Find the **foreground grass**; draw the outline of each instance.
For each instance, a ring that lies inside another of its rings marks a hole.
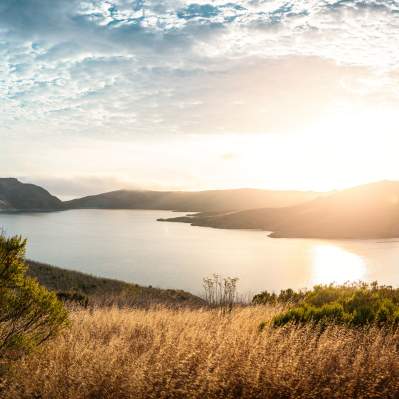
[[[298,326],[289,325],[281,328],[265,327],[261,332],[258,325],[265,320],[271,320],[280,309],[278,306],[267,305],[235,309],[231,315],[222,317],[216,311],[202,310],[155,308],[150,310],[105,308],[96,310],[78,310],[71,313],[72,326],[60,336],[30,356],[15,363],[2,382],[1,394],[2,398],[249,398],[396,398],[399,391],[399,332],[374,327],[357,329],[340,326],[329,326],[322,332],[312,325]]]

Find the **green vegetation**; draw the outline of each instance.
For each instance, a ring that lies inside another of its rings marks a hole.
[[[294,304],[299,302],[303,300],[308,292],[304,291],[295,291],[289,288],[285,290],[281,290],[279,294],[271,293],[265,291],[259,294],[255,295],[252,301],[254,305],[269,304],[275,305],[279,303],[282,304]]]
[[[290,290],[282,291],[279,296],[265,292],[254,297],[253,302],[256,304],[277,303],[281,298],[283,303],[289,304],[289,308],[275,316],[272,320],[272,326],[282,326],[289,323],[300,324],[306,323],[317,324],[324,326],[331,324],[342,324],[353,327],[369,325],[384,326],[397,326],[399,322],[399,289],[395,289],[390,286],[379,286],[376,282],[371,284],[362,283],[351,285],[333,286],[335,285],[316,286],[310,291],[305,292],[301,291],[297,292]]]
[[[43,287],[33,278],[26,276],[27,267],[24,260],[26,241],[19,237],[6,238],[0,235],[0,359],[18,357],[52,337],[63,327],[67,324],[67,313],[62,304],[57,298],[55,294]]]

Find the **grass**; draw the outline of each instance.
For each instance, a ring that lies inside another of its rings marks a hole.
[[[37,278],[40,283],[50,289],[57,291],[67,291],[74,290],[87,295],[103,293],[118,292],[131,287],[139,287],[135,284],[130,284],[120,281],[112,279],[98,277],[86,274],[81,272],[65,269],[50,265],[29,260],[27,262],[29,266],[28,273],[33,277]]]
[[[60,398],[254,398],[397,398],[399,390],[399,331],[374,327],[350,328],[343,325],[331,325],[322,330],[312,325],[288,325],[275,329],[268,324],[263,330],[259,329],[260,322],[270,320],[283,309],[278,304],[235,308],[231,314],[222,317],[219,312],[205,309],[174,309],[167,308],[133,309],[103,308],[71,311],[72,326],[32,355],[14,363],[2,381],[0,398]]]
[[[182,291],[164,290],[95,277],[29,261],[31,275],[36,276],[42,284],[59,292],[79,292],[90,297],[90,306],[86,308],[74,306],[70,308],[70,326],[29,355],[11,362],[0,362],[0,399],[29,398],[41,399],[164,398],[257,398],[261,399],[306,398],[399,398],[399,326],[392,321],[399,306],[399,289],[377,285],[319,286],[310,291],[299,292],[284,290],[279,295],[264,292],[256,296],[251,306],[235,306],[229,311],[204,306],[204,302]],[[212,299],[224,286],[220,279],[208,281]],[[365,316],[362,323],[353,323],[354,318],[358,313]],[[178,306],[193,303],[197,306]]]
[[[182,290],[170,289],[162,289],[149,286],[147,287],[112,279],[93,276],[76,271],[69,270],[29,260],[27,263],[29,265],[28,274],[36,279],[47,288],[59,293],[72,294],[77,293],[83,295],[88,298],[89,305],[95,305],[108,306],[112,305],[129,306],[148,306],[156,304],[165,304],[169,306],[199,306],[204,303],[200,298],[192,294]]]

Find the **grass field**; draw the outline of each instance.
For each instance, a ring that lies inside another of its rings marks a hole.
[[[71,313],[72,326],[54,340],[32,354],[14,364],[2,383],[1,398],[8,398],[189,398],[399,398],[399,332],[374,327],[354,329],[342,326],[329,326],[322,332],[312,325],[298,326],[291,325],[280,328],[265,327],[261,332],[258,325],[265,320],[269,320],[281,309],[277,306],[267,305],[237,308],[229,315],[221,316],[218,312],[209,310],[154,308],[149,310],[108,308],[85,310],[76,310]]]

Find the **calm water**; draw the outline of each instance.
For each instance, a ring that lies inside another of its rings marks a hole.
[[[156,222],[159,217],[176,216],[180,214],[164,211],[89,210],[74,210],[54,213],[14,214],[0,214],[0,224],[7,234],[20,234],[28,238],[28,258],[97,275],[161,287],[186,289],[196,293],[201,292],[201,282],[203,277],[216,273],[240,278],[240,292],[245,294],[256,293],[264,289],[273,290],[309,287],[317,283],[342,282],[354,280],[375,281],[399,286],[399,240],[345,240],[337,241],[302,239],[270,239],[264,232],[236,230],[221,230],[191,226],[187,224]]]

